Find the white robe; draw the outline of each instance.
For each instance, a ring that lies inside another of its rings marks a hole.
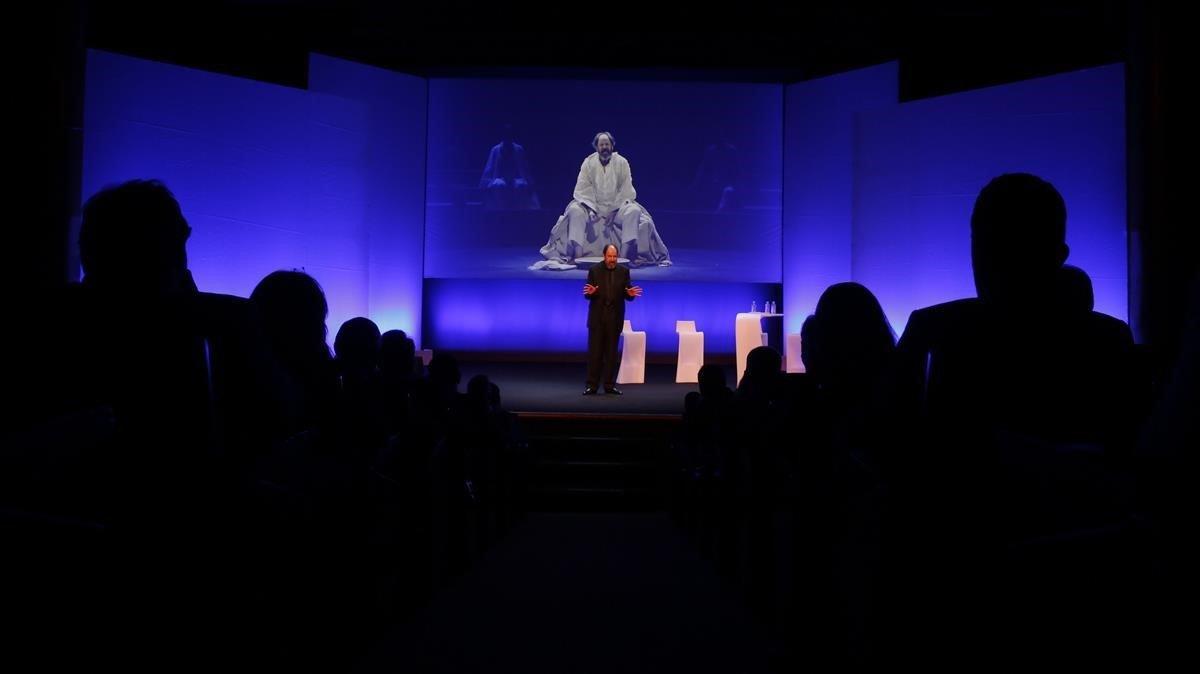
[[[607,165],[601,164],[598,152],[588,156],[581,165],[572,201],[552,229],[548,242],[539,250],[545,259],[533,265],[529,269],[572,269],[574,260],[581,257],[602,257],[605,245],[616,244],[622,256],[627,256],[634,266],[653,264],[667,266],[671,264],[669,253],[647,211],[637,203],[629,163],[623,156],[613,152]]]

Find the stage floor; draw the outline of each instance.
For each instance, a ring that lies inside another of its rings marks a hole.
[[[698,384],[678,384],[674,382],[675,364],[647,364],[644,384],[617,385],[625,394],[620,396],[608,395],[583,396],[586,376],[586,361],[575,363],[532,363],[464,361],[460,363],[463,376],[460,389],[465,391],[468,380],[478,374],[485,374],[500,387],[503,406],[513,413],[557,413],[595,415],[682,415],[684,397],[688,392],[698,390]],[[734,367],[729,365],[726,372],[727,380],[732,388]]]

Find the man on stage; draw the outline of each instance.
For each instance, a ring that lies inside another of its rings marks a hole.
[[[617,344],[624,322],[624,303],[642,295],[642,288],[631,284],[630,272],[627,268],[617,265],[618,250],[615,244],[608,244],[603,250],[604,262],[591,268],[582,292],[590,303],[588,315],[588,372],[584,395],[595,395],[599,384],[603,380],[605,393],[619,395],[620,391],[614,386],[619,364]]]

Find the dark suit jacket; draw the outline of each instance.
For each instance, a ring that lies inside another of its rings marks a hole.
[[[618,264],[610,273],[602,262],[589,269],[587,283],[598,286],[598,290],[591,296],[584,296],[590,303],[587,324],[589,328],[598,327],[606,320],[619,331],[624,321],[625,301],[633,301],[627,294],[626,289],[632,286],[629,269]]]
[[[925,412],[933,416],[989,424],[999,422],[1013,430],[1056,441],[1087,441],[1127,434],[1131,405],[1133,341],[1128,326],[1122,321],[1094,311],[1074,312],[1064,311],[1025,315],[998,315],[976,299],[964,299],[914,311],[898,344],[903,376],[910,393],[925,399]]]

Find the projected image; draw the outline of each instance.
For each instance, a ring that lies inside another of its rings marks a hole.
[[[525,147],[513,141],[513,126],[505,123],[501,141],[491,148],[478,186],[484,190],[486,207],[491,210],[538,210],[540,206],[526,155]]]
[[[637,203],[629,162],[615,152],[615,139],[611,132],[600,132],[594,136],[592,144],[596,151],[585,159],[581,167],[571,202],[552,230],[549,241],[539,251],[545,259],[530,266],[531,270],[547,269],[566,270],[598,262],[607,246],[614,245],[626,262],[636,267],[651,264],[665,267],[671,265],[669,253],[657,232],[650,214]]]
[[[781,274],[779,250],[782,221],[782,88],[776,85],[523,81],[435,80],[430,82],[428,168],[426,204],[425,277],[436,278],[583,278],[590,266],[601,261],[605,245],[616,245],[625,264],[639,270],[639,279],[778,282]]]

